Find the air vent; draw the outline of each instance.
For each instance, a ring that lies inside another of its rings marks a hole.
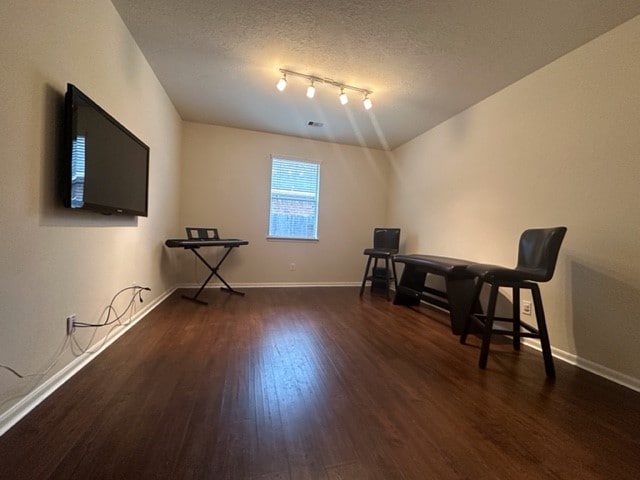
[[[306,124],[309,126],[316,127],[322,127],[324,124],[320,122],[310,121]]]

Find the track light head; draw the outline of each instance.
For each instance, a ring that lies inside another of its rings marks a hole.
[[[372,107],[372,102],[370,98],[368,97],[368,93],[366,93],[364,98],[363,101],[363,105],[365,109],[366,110],[370,110]]]
[[[313,80],[312,79],[311,83],[307,89],[306,94],[306,96],[310,99],[314,98],[315,94],[315,88]]]
[[[276,85],[277,90],[281,92],[285,90],[286,86],[287,86],[286,73],[278,80],[278,81]]]
[[[341,88],[341,89],[339,97],[340,103],[343,105],[345,105],[349,102],[348,97],[344,91],[344,88]]]

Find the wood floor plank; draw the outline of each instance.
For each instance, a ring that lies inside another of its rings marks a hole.
[[[527,348],[514,353],[508,341],[492,343],[488,369],[478,370],[479,340],[471,337],[464,347],[450,332],[446,315],[425,307],[405,308],[375,296],[358,297],[358,288],[281,288],[248,290],[245,298],[210,289],[203,293],[210,305],[202,306],[181,299],[178,291],[0,438],[1,477],[11,479],[210,479],[290,480],[307,479],[553,479],[640,479],[640,394],[558,361],[556,381],[546,379],[540,353]]]

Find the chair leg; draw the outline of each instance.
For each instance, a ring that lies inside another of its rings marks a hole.
[[[371,276],[372,282],[371,280],[370,290],[372,294],[374,291],[374,285],[373,278],[375,277],[375,273],[378,268],[378,262],[379,258],[378,257],[374,257],[373,267],[372,268],[371,272]]]
[[[516,286],[517,287],[513,287],[513,333],[512,337],[513,341],[513,349],[519,351],[520,349],[521,340],[520,333],[521,329],[520,322],[521,322],[520,315],[520,288]]]
[[[393,273],[394,286],[396,293],[397,291],[398,284],[397,281],[397,276],[395,262],[393,258],[392,257],[391,262]]]
[[[373,257],[369,256],[365,270],[363,279],[360,291],[359,296],[362,297],[367,279],[369,271],[372,258]]]
[[[465,322],[463,327],[463,331],[460,337],[460,343],[465,344],[471,325],[472,321],[474,317],[474,306],[480,301],[479,299],[482,289],[484,282],[481,278],[477,278],[476,281],[472,298],[473,298],[473,302],[471,304],[471,310],[466,317]]]
[[[391,274],[389,262],[389,257],[385,257],[385,262],[386,282],[386,294],[387,300],[390,300],[390,286]]]
[[[486,368],[490,344],[493,328],[493,323],[498,293],[499,289],[498,285],[492,284],[490,294],[485,321],[481,351],[479,362],[479,366],[482,370]]]
[[[531,289],[540,338],[541,345],[547,377],[551,378],[555,378],[555,370],[546,323],[539,287],[537,284],[534,284]]]

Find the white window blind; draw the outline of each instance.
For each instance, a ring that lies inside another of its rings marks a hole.
[[[272,157],[271,187],[270,196],[269,237],[317,240],[318,197],[319,189],[319,164],[303,161],[288,160]]]

